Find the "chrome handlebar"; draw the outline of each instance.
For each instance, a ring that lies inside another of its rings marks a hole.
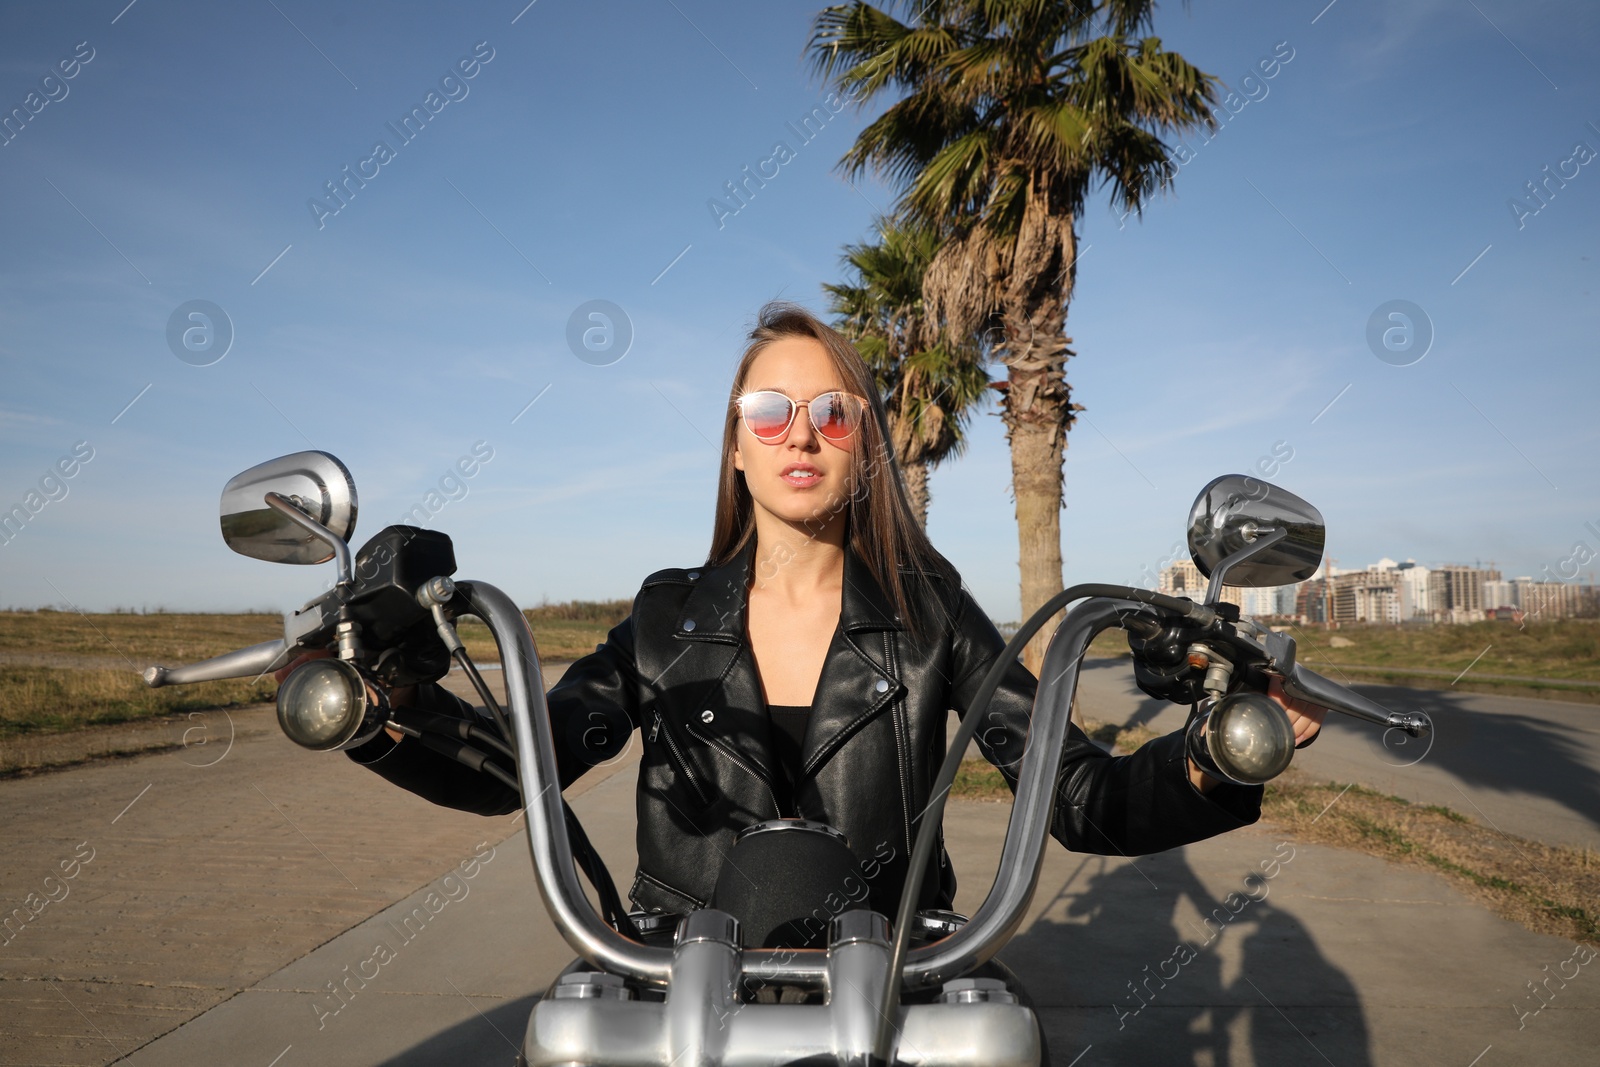
[[[1036,887],[1051,819],[1056,775],[1069,731],[1069,712],[1079,679],[1079,667],[1090,642],[1101,631],[1139,617],[1160,618],[1147,604],[1096,596],[1070,609],[1049,643],[996,880],[972,920],[948,938],[908,952],[902,974],[905,989],[926,988],[961,975],[991,958],[1020,927]],[[535,643],[525,618],[510,597],[486,583],[457,582],[458,595],[489,627],[501,651],[523,798],[526,830],[540,894],[559,932],[581,957],[603,970],[653,984],[664,984],[672,971],[673,949],[640,944],[619,934],[605,922],[584,893],[568,839],[551,723]],[[1369,721],[1417,734],[1429,728],[1424,716],[1397,714],[1294,662],[1294,642],[1287,634],[1262,634],[1270,669],[1283,675],[1285,692]],[[286,640],[274,640],[179,668],[151,667],[144,676],[151,687],[264,674],[287,663],[291,649]],[[821,988],[829,981],[826,952],[747,948],[740,953],[740,971],[771,982]]]
[[[152,665],[141,674],[148,687],[156,688],[168,685],[186,684],[246,677],[259,677],[287,665],[289,648],[284,639],[275,639],[191,664],[173,668]]]
[[[1132,612],[1149,610],[1133,602],[1093,598],[1073,609],[1061,623],[1047,651],[1028,748],[1024,758],[996,881],[972,920],[950,937],[909,953],[903,973],[906,988],[929,987],[968,971],[992,957],[1022,923],[1038,880],[1052,811],[1055,779],[1069,731],[1069,713],[1083,655],[1094,635]],[[603,970],[652,983],[665,982],[671,970],[672,949],[645,946],[620,936],[605,923],[583,893],[568,843],[559,788],[552,729],[532,635],[522,614],[505,594],[483,583],[459,582],[458,587],[476,614],[483,618],[500,644],[519,763],[520,782],[525,799],[526,828],[540,890],[557,929],[580,956]],[[778,984],[824,986],[828,979],[827,954],[819,951],[747,949],[740,954],[741,972]]]

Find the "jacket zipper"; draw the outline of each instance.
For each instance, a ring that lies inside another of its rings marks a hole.
[[[907,857],[909,861],[913,848],[911,837],[911,818],[909,808],[909,796],[910,790],[908,761],[906,755],[909,737],[903,736],[902,729],[908,735],[908,727],[903,718],[903,700],[897,696],[893,711],[897,752],[899,763],[902,809],[906,839]],[[886,665],[892,677],[897,677],[897,663],[892,632],[884,631],[884,645]]]
[[[704,806],[709,806],[710,802],[697,777],[673,739],[672,732],[669,728],[665,733],[665,740],[673,761],[684,775]],[[663,717],[657,708],[653,713],[654,717],[650,738],[653,742],[663,726]]]
[[[767,790],[772,802],[774,811],[778,812],[779,817],[784,817],[783,809],[770,782],[754,767],[727,750],[713,739],[704,736],[690,727],[689,731],[703,741],[715,751],[762,783]]]

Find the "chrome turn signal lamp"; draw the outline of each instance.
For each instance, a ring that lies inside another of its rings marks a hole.
[[[280,686],[277,695],[277,717],[284,734],[298,745],[315,751],[332,751],[356,747],[373,738],[388,719],[387,703],[380,691],[377,701],[371,699],[365,679],[351,663],[332,658],[309,660],[294,670]]]
[[[1289,767],[1294,755],[1296,740],[1286,712],[1274,701],[1261,693],[1239,692],[1221,698],[1203,719],[1196,722],[1190,733],[1190,753],[1204,770],[1220,772],[1221,776],[1239,784],[1258,785],[1273,779]],[[1196,736],[1201,721],[1207,723],[1204,737]]]

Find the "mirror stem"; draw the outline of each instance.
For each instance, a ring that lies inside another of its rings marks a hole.
[[[264,496],[264,502],[273,509],[284,515],[292,521],[330,546],[335,554],[340,584],[348,584],[352,579],[352,567],[349,549],[344,540],[304,513],[287,498],[275,492],[267,492]]]
[[[1228,571],[1236,565],[1246,561],[1285,538],[1289,532],[1284,526],[1272,527],[1258,527],[1252,542],[1218,562],[1211,575],[1203,604],[1208,607],[1218,603]]]

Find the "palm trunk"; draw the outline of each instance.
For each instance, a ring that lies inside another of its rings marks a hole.
[[[926,533],[929,502],[929,491],[928,487],[929,465],[925,462],[910,462],[902,465],[901,473],[912,515]]]
[[[1063,589],[1060,516],[1063,505],[1063,466],[1066,432],[1072,420],[1071,392],[1063,371],[1068,352],[1065,325],[1070,273],[1057,261],[1031,284],[1012,284],[1003,308],[1008,385],[1001,409],[1012,456],[1012,481],[1018,527],[1021,606],[1023,619]],[[1054,627],[1047,623],[1024,648],[1023,664],[1037,676],[1041,669],[1044,652]],[[1062,241],[1065,262],[1072,263],[1076,250],[1069,220]]]

